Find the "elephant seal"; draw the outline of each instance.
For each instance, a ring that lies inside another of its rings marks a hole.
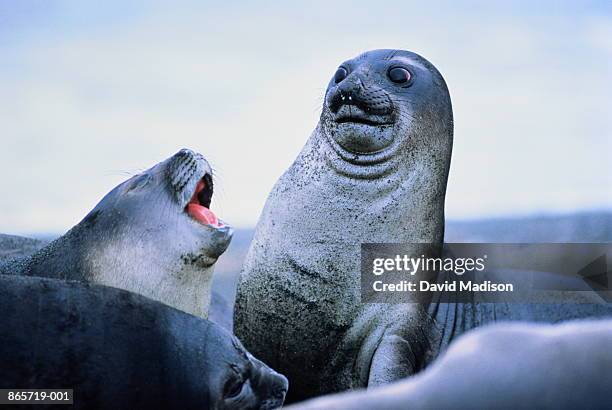
[[[7,261],[26,257],[31,255],[48,244],[48,241],[44,241],[36,239],[4,234],[0,234],[0,266]]]
[[[120,184],[104,197],[84,219],[65,234],[29,257],[5,263],[0,269],[0,273],[47,277],[91,282],[129,290],[160,301],[191,314],[207,317],[210,299],[210,291],[214,264],[230,243],[233,231],[209,209],[213,193],[212,168],[202,155],[184,148],[166,160]]]
[[[342,63],[328,85],[319,123],[296,160],[275,185],[266,202],[239,280],[233,330],[249,350],[288,377],[292,385],[287,401],[294,401],[331,392],[386,383],[416,372],[422,365],[421,358],[428,347],[426,310],[419,304],[392,305],[360,304],[360,244],[364,242],[428,243],[441,248],[444,230],[444,201],[453,141],[453,119],[450,97],[443,77],[431,63],[415,53],[398,50],[374,50]]]
[[[74,408],[173,408],[178,406],[185,409],[273,409],[281,406],[287,389],[287,380],[251,355],[233,335],[213,323],[182,312],[142,296],[124,290],[79,282],[33,277],[0,275],[0,371],[0,388],[74,388]]]
[[[490,325],[467,333],[451,345],[449,349],[426,370],[420,374],[384,387],[333,395],[307,401],[287,408],[293,410],[378,410],[429,409],[570,409],[580,408],[603,409],[612,407],[612,399],[609,389],[609,376],[612,371],[612,356],[609,352],[612,341],[612,320],[581,320],[554,325],[529,323],[510,323]]]

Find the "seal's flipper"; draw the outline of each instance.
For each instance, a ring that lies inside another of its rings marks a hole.
[[[368,380],[368,387],[384,385],[407,377],[415,373],[418,369],[417,359],[414,354],[409,342],[400,336],[392,334],[390,335],[385,335],[381,341],[372,358]]]

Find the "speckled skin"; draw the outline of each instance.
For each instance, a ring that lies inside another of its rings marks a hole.
[[[211,167],[201,155],[186,148],[166,160],[120,184],[107,194],[83,220],[64,235],[27,258],[6,262],[0,266],[0,273],[36,276],[85,281],[125,289],[141,294],[197,316],[207,317],[214,264],[227,247],[231,239],[232,230],[228,225],[218,228],[195,221],[184,210],[194,191],[197,183],[206,173],[212,174]]]
[[[0,388],[74,388],[74,409],[151,409],[155,408],[265,410],[281,407],[287,388],[287,380],[248,353],[236,338],[216,324],[182,312],[137,294],[118,289],[72,281],[0,274]]]
[[[379,388],[333,395],[304,402],[287,408],[293,410],[381,410],[430,409],[573,409],[581,408],[606,409],[612,406],[609,377],[612,372],[612,356],[609,351],[612,344],[612,320],[577,321],[554,325],[527,323],[508,323],[492,325],[470,332],[453,343],[445,353],[425,371],[409,379]]]
[[[411,52],[394,50],[374,50],[342,64],[350,74],[338,84],[332,78],[327,90],[320,122],[296,160],[275,185],[267,200],[240,278],[235,309],[235,332],[249,350],[288,376],[291,384],[288,400],[293,401],[336,391],[385,383],[413,373],[422,366],[422,358],[428,347],[426,312],[418,305],[360,305],[360,244],[364,242],[442,243],[444,230],[444,200],[452,147],[453,123],[450,97],[442,76],[427,60]],[[399,64],[412,72],[412,84],[394,84],[387,76],[388,69]],[[339,116],[355,114],[386,124],[338,123]]]
[[[0,232],[0,264],[10,260],[22,258],[29,256],[38,251],[48,244],[48,241],[43,241],[35,239],[12,235],[2,234]]]

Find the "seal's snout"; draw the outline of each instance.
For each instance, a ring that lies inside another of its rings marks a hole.
[[[168,164],[168,172],[172,188],[175,192],[180,204],[189,216],[202,224],[220,228],[225,226],[210,209],[214,189],[212,172],[212,168],[202,155],[189,149],[184,148],[171,157]]]
[[[182,149],[178,151],[175,155],[175,157],[181,157],[183,158],[194,157],[197,155],[196,154],[193,150],[186,148],[182,148]]]
[[[344,149],[353,153],[373,153],[381,151],[390,145],[393,140],[392,129],[395,122],[394,107],[393,101],[387,92],[378,84],[364,77],[358,72],[353,72],[344,78],[336,76],[334,80],[336,84],[331,84],[326,95],[326,104],[329,111],[322,114],[322,118],[330,136]]]
[[[252,382],[253,390],[257,396],[261,400],[259,408],[261,410],[275,409],[281,407],[284,401],[289,385],[287,378],[270,368],[262,362],[252,357],[255,371],[253,373]]]
[[[358,108],[353,110],[356,113],[362,112],[366,116],[390,116],[393,111],[393,104],[387,93],[383,89],[376,87],[364,87],[359,83],[352,81],[346,83],[342,83],[337,87],[329,92],[327,101],[330,111],[336,115],[340,114],[341,108],[351,107]],[[342,119],[348,117],[341,115]],[[372,121],[375,126],[377,121]]]
[[[275,372],[274,373],[274,378],[277,380],[270,381],[271,386],[270,384],[267,394],[268,397],[261,402],[259,409],[262,410],[268,410],[280,408],[283,405],[288,388],[288,382],[287,378]]]

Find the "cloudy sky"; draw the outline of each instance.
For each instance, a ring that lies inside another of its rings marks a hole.
[[[317,122],[325,86],[340,62],[370,48],[399,48],[417,51],[435,64],[449,83],[455,114],[455,143],[446,205],[448,217],[457,218],[612,209],[612,5],[608,2],[515,2],[509,5],[474,2],[347,1],[271,2],[173,2],[0,0],[0,233],[62,232],[80,220],[108,190],[129,176],[187,146],[203,153],[218,171],[213,210],[236,227],[254,226],[270,187],[294,159]]]

